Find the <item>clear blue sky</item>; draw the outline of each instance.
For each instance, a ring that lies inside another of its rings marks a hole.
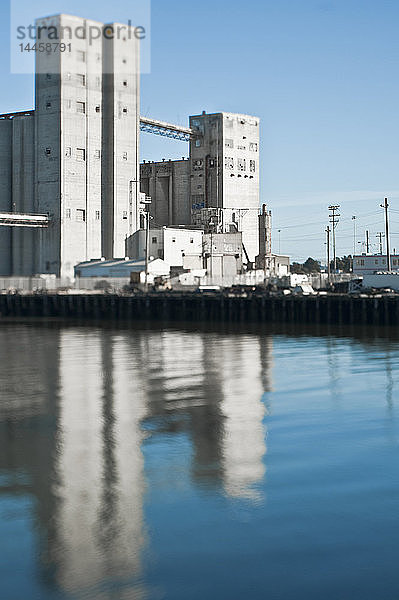
[[[151,23],[151,72],[142,76],[142,114],[184,124],[190,114],[223,110],[258,115],[262,121],[261,170],[262,174],[261,199],[273,210],[274,230],[274,249],[278,252],[280,236],[281,251],[301,260],[310,255],[321,260],[325,254],[324,237],[329,203],[341,204],[342,220],[337,229],[338,254],[350,253],[353,247],[352,215],[357,215],[359,242],[363,237],[364,228],[369,227],[373,243],[377,231],[383,231],[383,214],[379,205],[385,195],[389,196],[392,208],[392,244],[399,247],[399,2],[392,0],[272,0],[228,0],[192,2],[181,0],[152,0]],[[3,84],[0,105],[1,112],[30,108],[33,104],[33,80],[31,76],[9,74],[9,7],[3,2],[0,7],[2,42],[1,80]],[[51,2],[52,11],[45,10],[49,2],[35,2],[38,16],[61,11],[101,20],[120,20],[119,3],[61,1]],[[187,156],[187,144],[142,134],[142,158],[150,160]],[[128,11],[129,3],[124,2],[127,17],[134,18]]]

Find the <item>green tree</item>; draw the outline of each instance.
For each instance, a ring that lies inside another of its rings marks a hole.
[[[337,270],[347,273],[351,272],[352,270],[352,257],[353,256],[349,255],[347,256],[339,257],[338,256],[336,260],[337,264]],[[330,265],[332,272],[334,268],[334,261],[331,261]]]
[[[297,262],[293,262],[291,266],[291,273],[301,274],[320,273],[320,263],[313,258],[309,257],[303,264]]]

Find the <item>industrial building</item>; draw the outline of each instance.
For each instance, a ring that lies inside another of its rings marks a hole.
[[[138,150],[139,114],[139,43],[134,35],[119,38],[73,39],[71,52],[36,52],[35,111],[0,116],[0,171],[1,211],[45,214],[49,216],[48,227],[37,230],[0,228],[0,268],[3,275],[14,274],[53,273],[61,277],[73,277],[74,266],[83,260],[104,257],[124,256],[124,239],[138,228],[139,184]],[[38,20],[36,25],[43,28],[42,42],[46,44],[49,26],[59,31],[94,26],[103,28],[104,24],[67,15],[59,15]]]
[[[363,254],[353,256],[353,273],[360,275],[364,275],[373,274],[380,271],[387,271],[387,256],[379,254],[374,255],[368,254]],[[399,272],[399,255],[394,254],[390,256],[391,266],[390,271],[395,272]]]
[[[181,267],[185,269],[202,269],[203,243],[203,231],[183,228],[163,227],[158,229],[150,229],[148,237],[148,254],[149,258],[160,258],[166,262],[170,267]],[[142,229],[136,232],[126,240],[126,255],[133,259],[140,259],[145,258],[146,248],[146,231]]]
[[[135,245],[145,238],[133,235],[144,227],[142,202],[146,196],[150,197],[151,226],[159,232],[164,228],[183,226],[208,234],[223,235],[241,233],[243,254],[238,262],[251,268],[260,252],[259,198],[259,119],[252,116],[224,112],[191,116],[188,128],[140,117],[140,93],[139,40],[133,35],[74,39],[69,52],[36,52],[35,110],[0,115],[0,226],[0,247],[0,275],[31,276],[35,274],[52,274],[64,279],[73,279],[75,265],[95,259],[124,259],[128,247],[133,259],[141,257]],[[189,159],[140,164],[140,130],[188,141]],[[41,39],[45,44],[51,27],[61,32],[81,27],[130,28],[117,24],[105,24],[63,14],[37,20],[37,26],[44,29]],[[162,248],[150,248],[149,252],[157,257],[168,252],[169,243]],[[190,252],[183,251],[187,263]]]
[[[140,168],[141,184],[141,191],[152,198],[150,212],[157,225],[169,226],[178,224],[191,225],[209,232],[222,233],[242,232],[243,243],[249,261],[253,263],[259,252],[258,233],[259,193],[259,119],[246,115],[227,113],[203,114],[190,117],[190,160],[166,161],[154,163],[143,163]]]

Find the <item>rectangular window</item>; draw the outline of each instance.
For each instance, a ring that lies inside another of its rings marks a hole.
[[[246,171],[246,159],[240,158],[237,160],[238,166],[238,170],[241,171]]]
[[[194,243],[194,239],[192,238],[190,238],[190,242],[191,244]]]
[[[152,242],[153,244],[157,244],[157,237],[152,237]]]
[[[85,222],[86,218],[86,211],[83,209],[77,209],[76,212],[76,221],[83,222]]]
[[[80,86],[85,86],[86,84],[86,76],[83,74],[77,74],[77,78],[78,84],[82,85]]]
[[[67,208],[65,214],[66,219],[70,219],[71,217],[71,209]]]
[[[124,107],[122,111],[125,115],[126,113],[127,115],[128,111],[127,107]]]
[[[195,142],[195,147],[201,147],[201,141],[200,139],[196,139]]]
[[[51,148],[47,147],[45,150],[45,154],[48,155],[52,154],[51,153]]]
[[[253,142],[252,141],[249,145],[249,150],[255,152],[259,151],[258,150],[258,144]]]
[[[238,145],[237,148],[239,150],[244,150],[245,152],[246,148],[244,145]]]
[[[256,164],[255,160],[250,160],[250,172],[255,173],[256,169]]]
[[[176,238],[174,236],[172,239],[172,243],[175,243],[176,242]]]
[[[71,147],[66,147],[65,150],[65,156],[67,157],[71,157]]]
[[[123,219],[126,220],[127,220],[128,216],[128,215],[127,211],[123,211]]]
[[[229,170],[233,170],[234,168],[234,158],[230,157],[225,157],[225,168]]]
[[[95,212],[95,218],[96,220],[100,220],[100,212],[101,211],[97,210]]]
[[[95,110],[96,113],[100,113],[100,105],[96,105]]]
[[[126,160],[128,159],[128,155],[127,152],[123,152],[122,158],[124,159],[122,160]]]
[[[51,107],[51,102],[47,102],[46,105],[46,109],[52,108]]]
[[[225,147],[228,148],[234,148],[234,141],[231,139],[226,139],[225,142]]]
[[[85,112],[85,103],[80,101],[77,101],[76,104],[76,109],[77,113],[80,113],[84,114]]]
[[[86,53],[84,51],[78,50],[77,53],[77,59],[82,62],[85,62],[86,60]]]
[[[126,87],[127,87],[128,83],[127,80],[124,80],[123,82],[123,86]]]
[[[94,158],[99,159],[100,159],[100,150],[95,150],[94,153]]]
[[[79,148],[77,148],[76,151],[76,156],[77,160],[85,161],[85,149]]]

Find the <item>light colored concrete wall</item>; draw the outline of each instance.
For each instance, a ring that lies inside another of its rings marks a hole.
[[[83,260],[101,257],[101,135],[102,71],[102,47],[101,40],[93,40],[90,46],[86,40],[74,40],[72,53],[63,56],[61,62],[61,126],[62,130],[61,143],[61,195],[62,201],[61,224],[62,231],[61,250],[61,260],[66,274],[71,275],[74,265]],[[64,24],[75,24],[75,17],[61,19]],[[78,111],[78,103],[84,103],[84,113]],[[87,26],[101,24],[87,20]],[[81,150],[85,151],[84,159],[81,158]],[[85,221],[81,220],[82,211],[84,211]],[[82,57],[81,52],[84,52],[84,61]]]
[[[183,266],[185,257],[195,257],[195,264],[198,265],[198,259],[202,254],[202,240],[203,232],[200,230],[194,230],[179,228],[165,228],[150,229],[149,236],[149,257],[162,258],[169,266]],[[144,259],[145,255],[145,230],[141,230],[134,233],[127,241],[127,248],[128,256],[133,259]]]
[[[50,212],[51,226],[43,233],[39,264],[39,272],[50,272],[65,277],[73,277],[73,268],[79,261],[101,256],[100,238],[101,224],[101,162],[96,153],[101,147],[101,111],[102,45],[101,40],[78,39],[74,37],[70,52],[37,52],[36,79],[36,204],[38,212]],[[101,26],[100,23],[66,15],[60,15],[39,20],[38,24],[50,26],[75,28],[84,24]],[[83,103],[85,111],[80,111],[78,103]],[[100,112],[96,112],[96,106],[100,106]],[[84,157],[79,155],[84,150]]]
[[[204,114],[190,117],[190,127],[198,129],[198,136],[194,136],[190,143],[191,177],[191,202],[193,207],[218,208],[223,209],[223,230],[228,232],[230,223],[235,222],[243,234],[243,242],[252,262],[259,251],[258,226],[258,215],[260,198],[259,191],[259,119],[248,115],[228,113],[217,113],[215,114]]]
[[[260,203],[259,186],[259,120],[253,116],[223,113],[223,194],[224,208],[231,209],[231,214],[236,212],[236,220],[241,220],[240,228],[243,233],[243,243],[252,262],[259,253],[258,215]]]
[[[173,228],[166,228],[163,230],[164,238],[164,259],[166,263],[172,266],[183,266],[184,260],[184,255],[202,256],[202,242],[203,232],[199,230],[189,230]]]
[[[212,260],[208,256],[207,263],[208,274],[212,272],[214,276],[235,276],[242,270],[242,232],[236,233],[204,234],[203,239],[204,253],[208,255],[212,254]]]
[[[6,119],[0,119],[0,211],[10,212],[12,209],[12,120]],[[11,228],[0,226],[0,275],[7,276],[11,274]]]
[[[132,35],[126,35],[117,39],[103,39],[103,79],[104,83],[103,98],[103,164],[102,185],[103,213],[103,255],[108,258],[123,256],[125,251],[125,239],[139,228],[138,206],[140,185],[139,152],[140,84],[139,41]],[[115,31],[120,24],[111,24]]]

